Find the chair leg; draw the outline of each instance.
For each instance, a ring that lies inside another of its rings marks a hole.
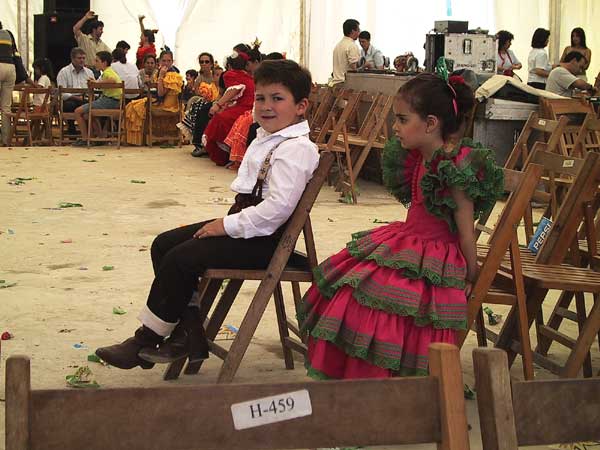
[[[576,307],[578,330],[580,334],[585,324],[585,322],[587,317],[586,312],[585,298],[583,292],[578,292],[575,295],[576,303]],[[588,351],[583,364],[583,375],[585,378],[589,378],[593,376],[593,372],[590,353]]]
[[[286,340],[289,336],[283,293],[280,281],[274,291],[274,300],[280,337],[286,369],[290,370],[294,369],[294,363],[291,349],[286,345]]]
[[[206,338],[210,341],[214,341],[243,283],[243,280],[229,280],[229,282],[217,304],[210,319],[206,325]],[[188,363],[185,372],[188,375],[193,375],[198,373],[202,365],[203,361],[199,361],[194,363]],[[212,296],[211,305],[216,295],[216,294]],[[208,315],[208,310],[205,310],[204,315]]]
[[[481,307],[476,315],[475,322],[477,337],[479,347],[487,347],[487,340],[485,324],[483,310]]]
[[[203,278],[200,282],[199,290],[202,299],[200,303],[203,311],[205,302],[209,304],[208,309],[209,309],[221,286],[223,280],[208,280]],[[187,358],[182,358],[169,364],[163,375],[163,380],[170,380],[178,378],[186,362]]]

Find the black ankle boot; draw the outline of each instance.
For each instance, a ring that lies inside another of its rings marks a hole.
[[[164,338],[160,336],[147,327],[143,326],[136,330],[134,336],[126,340],[120,344],[98,348],[95,353],[100,358],[112,366],[123,369],[130,369],[139,366],[145,369],[150,369],[155,365],[140,358],[138,354],[143,347],[154,348],[162,342]]]
[[[202,318],[197,307],[188,307],[180,321],[167,340],[156,348],[143,348],[139,353],[139,357],[145,361],[152,363],[171,363],[188,356],[190,362],[195,362],[209,358],[208,341],[206,339]]]

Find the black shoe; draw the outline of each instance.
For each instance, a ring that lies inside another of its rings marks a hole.
[[[139,366],[145,369],[150,369],[155,365],[140,358],[137,354],[144,348],[155,348],[163,341],[163,337],[155,333],[149,328],[142,326],[136,330],[135,335],[120,344],[98,348],[95,353],[100,358],[112,366],[123,369],[130,369]]]
[[[200,157],[207,156],[208,154],[208,153],[203,147],[199,146],[195,146],[194,150],[191,153],[192,156],[196,157]]]
[[[150,363],[157,363],[161,364],[170,363],[186,357],[187,357],[191,363],[203,360],[208,359],[209,355],[208,343],[205,336],[202,318],[197,307],[188,307],[179,323],[173,331],[170,337],[156,348],[147,347],[140,350],[139,355],[140,358]]]

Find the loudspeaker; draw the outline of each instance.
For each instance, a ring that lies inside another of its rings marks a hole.
[[[63,67],[70,63],[70,52],[72,48],[77,46],[72,29],[75,24],[84,14],[78,12],[76,13],[42,14],[34,15],[34,59],[47,58],[51,61],[55,75]]]
[[[44,0],[44,14],[51,14],[59,12],[75,12],[80,13],[80,16],[83,16],[90,8],[90,0]]]

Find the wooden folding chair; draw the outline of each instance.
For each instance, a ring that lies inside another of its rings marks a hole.
[[[339,88],[334,88],[329,96],[321,101],[321,106],[316,112],[313,118],[313,123],[309,125],[311,129],[310,138],[316,144],[326,142],[327,136],[331,133],[344,109],[349,96],[355,92],[351,89]]]
[[[557,151],[558,145],[560,141],[568,122],[567,117],[562,117],[558,120],[543,118],[536,112],[532,112],[524,126],[514,147],[505,163],[505,168],[512,169],[522,166],[531,152],[530,149],[532,147],[531,140],[535,138],[536,142],[546,142],[546,151]],[[548,137],[543,141],[544,135]],[[536,131],[537,135],[533,136]]]
[[[595,115],[595,111],[590,103],[582,99],[552,99],[540,98],[540,108],[541,116],[550,119],[557,120],[563,116],[569,119],[559,143],[559,152],[565,156],[572,155],[576,139],[578,135],[580,128],[588,114]]]
[[[564,264],[569,251],[577,247],[577,232],[586,214],[586,205],[594,200],[600,178],[600,154],[588,153],[584,163],[560,208],[553,225],[535,259],[523,258],[523,272],[527,297],[527,314],[530,326],[540,310],[549,289],[555,289],[563,292],[559,303],[563,306],[570,292],[600,294],[600,273],[581,267]],[[541,327],[538,333],[538,340],[542,339],[539,334],[550,336],[556,341],[563,343],[571,349],[566,364],[562,366],[550,360],[539,351],[533,354],[535,363],[563,377],[575,377],[583,366],[585,372],[584,362],[588,359],[589,349],[600,329],[600,302],[595,302],[581,328],[577,339],[560,336],[556,331]],[[496,346],[506,350],[512,363],[521,346],[515,337],[518,329],[517,311],[512,308],[496,341]],[[500,270],[499,275],[503,276]]]
[[[232,381],[253,335],[261,319],[271,296],[274,297],[280,337],[286,369],[294,369],[292,350],[304,354],[306,350],[303,333],[286,316],[281,282],[291,282],[295,304],[300,302],[301,298],[299,282],[313,282],[313,270],[317,265],[317,259],[309,214],[333,162],[333,155],[328,152],[323,152],[318,166],[306,188],[290,220],[267,269],[261,270],[209,269],[202,276],[199,288],[201,317],[206,317],[224,280],[229,281],[206,326],[206,333],[211,352],[225,361],[218,376],[218,383],[228,383]],[[224,349],[214,341],[242,285],[245,280],[262,280],[257,290],[229,350]],[[167,369],[164,376],[166,380],[177,378],[185,363],[185,358],[171,364]],[[303,255],[294,251],[298,237],[303,230],[307,253]],[[185,374],[196,374],[203,363],[188,363]],[[288,330],[297,335],[302,341],[290,337]]]
[[[8,112],[6,115],[11,122],[11,126],[8,139],[9,144],[13,145],[13,138],[27,138],[29,145],[42,144],[52,144],[52,123],[50,104],[52,88],[36,88],[26,85],[24,86],[16,86],[14,90],[20,92],[20,99],[15,111]],[[31,95],[43,95],[42,105],[39,106],[40,111],[35,111],[29,101]],[[38,136],[33,133],[34,120],[44,131],[44,134]]]
[[[517,233],[517,227],[525,213],[526,207],[533,197],[543,169],[540,165],[530,164],[524,172],[516,172],[505,168],[505,188],[512,193],[505,205],[497,224],[488,243],[488,250],[481,264],[481,268],[468,302],[467,325],[467,331],[478,321],[477,325],[478,341],[480,346],[487,346],[487,341],[481,310],[483,303],[511,305],[518,309],[519,329],[523,350],[523,367],[525,379],[533,379],[532,351],[529,336],[529,326],[527,318],[526,301]],[[508,250],[511,262],[510,269],[513,284],[508,287],[492,287],[493,281]],[[468,331],[459,332],[458,343],[462,347]]]
[[[309,124],[312,124],[314,115],[320,106],[323,101],[332,90],[326,85],[314,85],[311,89],[309,96],[309,104],[306,112],[305,117]]]
[[[448,344],[436,343],[429,347],[430,375],[425,377],[290,383],[176,386],[88,389],[31,389],[30,362],[26,356],[12,356],[7,360],[6,387],[6,450],[106,450],[152,450],[175,449],[236,450],[308,448],[359,445],[411,445],[434,442],[440,450],[469,450],[469,441],[459,353],[457,348]]]
[[[68,133],[68,121],[76,122],[76,114],[73,112],[64,112],[63,107],[64,98],[63,97],[64,94],[81,95],[82,97],[86,96],[88,92],[88,88],[67,88],[59,86],[58,89],[58,109],[59,141],[59,145],[63,146],[66,140],[74,140],[81,137],[81,133],[71,134]],[[67,127],[67,132],[65,132],[65,127]]]
[[[343,90],[328,88],[321,91],[319,100],[319,104],[314,107],[312,111],[308,122],[310,129],[310,138],[314,141],[326,120],[337,99],[335,95],[339,95]]]
[[[522,446],[562,444],[600,440],[600,379],[515,381],[511,381],[505,352],[497,349],[474,349],[473,354],[477,395],[483,450],[516,450]]]
[[[177,143],[178,147],[182,147],[182,135],[176,125],[178,123],[183,119],[183,110],[181,101],[178,101],[178,110],[174,112],[166,111],[156,108],[152,108],[152,103],[153,99],[152,94],[149,90],[147,93],[147,129],[148,131],[146,135],[147,145],[152,147],[155,142],[172,142]],[[163,135],[157,135],[153,123],[157,120],[168,120],[172,123],[171,132]]]
[[[123,93],[124,87],[124,82],[116,83],[100,83],[93,81],[88,81],[88,100],[89,104],[88,117],[88,130],[87,145],[89,149],[91,142],[101,142],[116,143],[118,149],[120,147],[123,120],[124,116],[124,97]],[[94,94],[94,89],[121,89],[121,95],[119,101],[119,107],[115,109],[97,109],[93,108]],[[107,118],[107,137],[92,137],[92,128],[93,120],[98,118]],[[117,122],[117,130],[114,129],[115,121]]]
[[[572,155],[578,157],[583,157],[590,151],[600,152],[600,119],[593,114],[589,113],[586,117],[577,134],[577,136],[574,142],[573,147]]]

